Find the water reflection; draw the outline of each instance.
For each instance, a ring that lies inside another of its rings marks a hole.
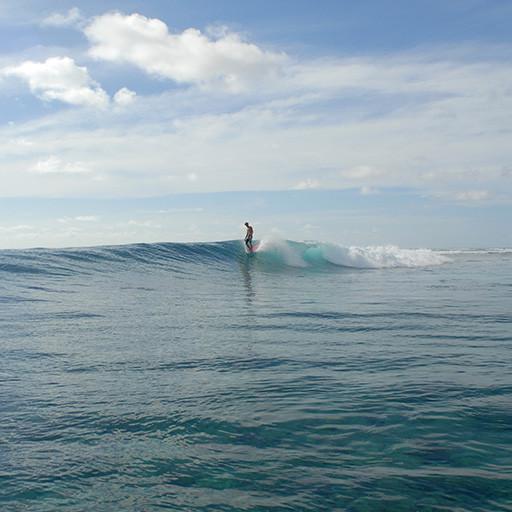
[[[242,275],[245,290],[246,302],[248,306],[252,306],[255,294],[253,283],[253,278],[252,274],[254,269],[253,268],[254,263],[253,258],[244,258],[240,260],[240,267]]]

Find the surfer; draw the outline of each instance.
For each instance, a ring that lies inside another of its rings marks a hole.
[[[247,229],[245,239],[245,244],[249,251],[252,251],[253,247],[252,238],[253,240],[253,235],[254,231],[252,226],[250,226],[248,222],[245,222],[244,226],[245,225]]]

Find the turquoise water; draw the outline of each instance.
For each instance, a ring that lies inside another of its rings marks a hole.
[[[255,256],[246,256],[239,241],[214,244],[160,244],[66,250],[0,251],[0,511],[236,511],[346,510],[351,511],[512,511],[512,251],[406,251],[395,248],[348,249],[334,246],[266,241]]]

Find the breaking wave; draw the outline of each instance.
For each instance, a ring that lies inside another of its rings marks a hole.
[[[396,246],[379,246],[357,247],[353,246],[347,247],[335,244],[310,242],[304,243],[269,239],[261,241],[257,254],[277,256],[286,265],[298,267],[316,266],[324,264],[330,264],[343,267],[360,268],[426,267],[443,264],[450,260],[447,256],[428,249],[403,249]]]
[[[149,266],[178,271],[193,271],[196,265],[213,266],[229,266],[238,265],[240,261],[248,261],[256,263],[262,269],[269,268],[276,269],[288,267],[303,268],[326,268],[347,267],[360,269],[406,267],[412,268],[439,265],[450,261],[448,255],[441,252],[427,249],[404,249],[394,246],[349,247],[328,243],[287,241],[278,239],[265,239],[260,242],[257,252],[251,256],[246,255],[243,244],[239,240],[208,243],[161,243],[67,249],[50,249],[8,250],[0,251],[0,274],[37,274],[68,275],[76,272],[89,273],[123,269],[127,270],[142,266]]]

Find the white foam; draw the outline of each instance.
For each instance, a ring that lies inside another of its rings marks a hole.
[[[294,267],[303,267],[328,262],[335,265],[357,268],[425,267],[439,265],[450,261],[446,254],[428,249],[404,249],[391,245],[387,246],[349,247],[333,244],[310,242],[306,243],[290,242],[276,238],[261,240],[257,252],[272,254],[278,257],[284,264]]]
[[[459,255],[493,255],[497,254],[499,255],[503,254],[505,255],[512,254],[512,248],[491,248],[487,249],[449,249],[436,251],[440,254]]]
[[[402,249],[396,246],[343,247],[343,246],[331,244],[323,244],[320,246],[322,254],[326,261],[338,265],[360,268],[381,268],[404,267],[421,267],[439,265],[451,261],[446,256],[429,249]]]

